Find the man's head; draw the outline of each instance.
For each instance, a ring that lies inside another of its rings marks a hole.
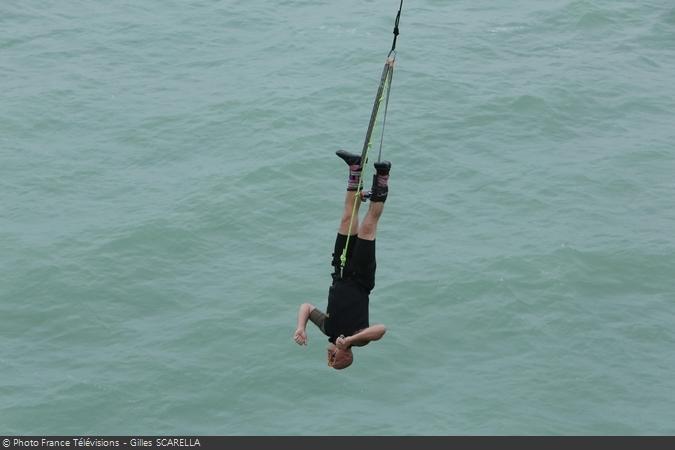
[[[330,344],[327,349],[328,366],[333,368],[339,370],[343,369],[351,365],[353,361],[353,354],[351,348],[348,348],[344,350],[337,348],[334,344]]]

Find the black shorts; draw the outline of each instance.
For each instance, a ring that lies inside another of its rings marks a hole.
[[[333,255],[332,262],[334,269],[332,276],[334,282],[340,279],[352,279],[362,286],[369,293],[374,288],[375,282],[376,263],[375,250],[375,241],[364,240],[359,238],[355,235],[350,237],[346,255],[346,264],[341,277],[341,263],[340,259],[347,240],[347,236],[338,233],[336,238]]]

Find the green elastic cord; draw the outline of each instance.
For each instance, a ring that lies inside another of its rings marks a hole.
[[[340,270],[342,279],[344,268],[346,264],[347,256],[346,256],[352,229],[353,222],[353,218],[356,212],[357,202],[360,202],[360,194],[362,186],[361,178],[359,179],[359,185],[355,194],[354,193],[355,199],[352,210],[352,213],[349,225],[346,242],[340,257],[341,266]]]
[[[372,145],[372,134],[376,134],[371,132],[365,154],[365,158],[362,159],[362,171],[359,177],[359,182],[355,194],[355,200],[353,206],[349,224],[346,242],[340,257],[341,268],[340,269],[340,277],[342,278],[347,259],[347,251],[351,235],[351,231],[353,226],[353,221],[356,211],[357,206],[360,201],[361,193],[363,189],[363,173],[368,159],[368,155]],[[379,99],[378,100],[378,108],[376,118],[376,122],[379,115],[379,105],[386,97],[387,99],[391,80],[391,73],[386,77],[385,86]],[[392,67],[389,71],[393,71]]]

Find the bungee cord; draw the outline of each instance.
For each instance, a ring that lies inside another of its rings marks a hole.
[[[395,61],[397,56],[396,49],[397,38],[399,34],[399,24],[403,1],[401,0],[395,20],[393,32],[394,36],[391,49],[389,52],[381,75],[380,82],[371,113],[370,119],[361,155],[361,164],[364,169],[368,161],[368,157],[372,144],[372,135],[377,122],[378,114],[382,100],[385,100],[384,113],[381,128],[381,132],[378,156],[378,163],[381,158],[388,105]],[[352,230],[353,222],[357,207],[361,201],[361,194],[363,189],[363,168],[361,172],[355,195],[355,199],[350,220],[345,244],[340,257],[340,275],[342,278],[347,259],[347,252]]]

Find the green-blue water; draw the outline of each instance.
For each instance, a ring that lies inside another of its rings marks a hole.
[[[398,1],[86,1],[3,0],[0,7],[0,432],[24,434],[432,434],[675,434],[675,126],[675,7],[671,1],[409,1],[404,5],[383,156],[393,162],[389,196],[378,234],[378,279],[371,298],[370,321],[389,326],[384,340],[355,351],[355,365],[340,373],[325,366],[325,338],[309,324],[309,347],[299,348],[291,341],[298,304],[308,301],[325,308],[331,252],[347,176],[344,164],[332,154],[340,147],[360,151],[381,69],[388,51]]]

